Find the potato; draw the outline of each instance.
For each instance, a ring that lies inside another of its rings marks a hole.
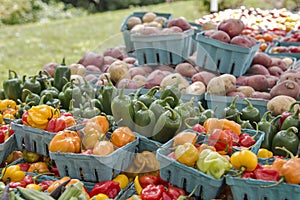
[[[225,86],[225,89],[226,93],[230,92],[235,90],[236,86],[236,77],[230,74],[223,74],[219,76],[224,82]]]
[[[198,82],[194,82],[187,87],[185,93],[188,94],[200,95],[205,93],[206,92],[206,88],[205,84],[199,81]]]
[[[281,82],[273,87],[270,92],[271,98],[276,97],[274,96],[284,95],[289,96],[295,99],[298,99],[300,92],[300,86],[295,82],[291,80],[286,80],[282,82]]]
[[[286,71],[288,68],[289,67],[287,63],[280,58],[274,57],[273,58],[272,56],[271,61],[272,59],[271,66],[278,66],[280,68],[284,71]]]
[[[144,27],[141,31],[140,33],[143,35],[159,35],[161,33],[160,29],[156,28],[158,27],[153,27],[149,26],[148,27]]]
[[[125,78],[121,79],[116,85],[117,88],[122,88],[124,87],[126,89],[139,89],[140,87],[138,83],[137,83],[133,80]]]
[[[255,75],[247,77],[246,81],[246,85],[249,86],[251,86],[254,90],[264,92],[268,89],[268,82],[266,76],[262,75]]]
[[[167,25],[168,29],[169,28],[173,26],[177,26],[179,27],[184,31],[192,28],[191,27],[191,26],[187,20],[183,17],[178,17],[180,18],[174,18],[169,21]]]
[[[275,76],[271,75],[268,75],[266,76],[268,84],[268,88],[271,88],[275,86],[279,80],[279,78]]]
[[[104,63],[102,64],[107,65],[109,65],[113,63],[113,62],[117,60],[117,59],[111,56],[104,56]]]
[[[237,77],[236,80],[236,85],[241,86],[246,86],[247,84],[246,79],[247,81],[248,76],[239,76],[241,77]]]
[[[118,60],[117,60],[111,64],[108,69],[109,74],[110,72],[111,79],[115,84],[120,80],[126,78],[130,79],[131,77],[130,73],[128,72],[129,68],[128,64],[122,61]]]
[[[203,24],[202,25],[202,29],[203,31],[208,30],[216,30],[218,25],[216,22],[212,21],[208,21]]]
[[[210,80],[207,85],[207,93],[209,94],[221,96],[225,96],[227,92],[226,92],[225,88],[225,84],[223,80],[223,79],[218,76],[219,77],[215,77]]]
[[[141,33],[145,26],[144,24],[137,24],[139,25],[135,25],[130,31],[130,33],[131,33],[133,34],[138,33],[136,34]]]
[[[78,62],[78,63],[83,65],[85,66],[92,65],[97,66],[101,71],[101,67],[103,66],[104,61],[104,57],[100,54],[92,52],[85,52],[83,56]]]
[[[142,18],[142,20],[145,24],[145,22],[148,23],[153,21],[157,16],[155,13],[151,12],[148,12],[144,14]]]
[[[139,75],[146,76],[148,73],[149,72],[145,71],[145,69],[141,67],[133,67],[128,70],[128,71],[131,76],[131,78],[132,78],[137,75]]]
[[[45,64],[42,68],[42,70],[46,71],[53,77],[54,77],[55,71],[57,67],[58,65],[59,67],[59,64],[54,62],[52,62]]]
[[[183,76],[191,78],[191,77],[197,73],[197,72],[194,66],[189,63],[181,63],[177,64],[175,68],[175,72],[181,74]]]
[[[255,92],[254,91],[250,97],[253,98],[261,99],[270,100],[271,98],[270,93],[266,92],[262,92],[256,91]]]
[[[112,47],[114,48],[106,48],[103,53],[103,56],[110,56],[114,58],[122,60],[125,57],[124,52],[122,52],[120,48],[116,47]]]
[[[271,111],[272,115],[276,116],[288,111],[291,104],[296,101],[295,99],[289,96],[281,95],[280,95],[273,98],[269,101],[268,100],[267,106],[267,110],[270,111]]]
[[[277,66],[272,66],[268,68],[268,70],[271,76],[272,75],[278,77],[280,77],[284,71],[279,67]]]
[[[181,75],[178,73],[174,73],[170,74],[163,78],[160,84],[162,90],[164,90],[167,86],[171,86],[177,83],[178,81],[178,88],[181,89],[182,93],[185,93],[185,87],[186,89],[189,85],[189,82]]]
[[[228,93],[225,95],[228,96],[234,97],[237,96],[240,98],[246,98],[246,95],[244,93],[236,91],[232,91]]]
[[[280,81],[279,79],[280,82],[287,80],[291,80],[294,81],[298,83],[299,86],[300,84],[300,72],[296,72],[288,70],[289,71],[284,72],[280,77]]]
[[[229,43],[230,41],[230,37],[226,32],[219,30],[214,31],[212,34],[209,35],[210,38],[218,40],[222,42]]]
[[[288,57],[285,57],[281,60],[286,63],[288,67],[291,67],[294,62],[292,58]]]
[[[94,74],[88,74],[85,76],[85,80],[88,82],[91,82],[96,80],[99,78]]]
[[[123,61],[129,64],[135,64],[137,62],[136,58],[130,57],[126,57],[128,58],[124,58]]]
[[[234,19],[233,18],[225,20],[220,23],[219,24],[217,28],[219,30],[221,30],[225,32],[232,38],[236,36],[241,34],[244,28],[244,23],[239,19]]]
[[[158,17],[155,17],[153,21],[160,23],[163,27],[164,25],[167,20],[166,18],[161,16],[156,16]]]
[[[241,46],[243,47],[250,48],[256,44],[256,42],[252,40],[253,39],[249,36],[245,35],[237,35],[239,36],[235,36],[230,40],[230,44]]]
[[[207,87],[207,85],[212,78],[216,77],[216,74],[215,74],[211,72],[206,71],[202,71],[200,72],[199,72],[192,76],[191,80],[193,81],[191,82],[196,82],[200,81],[204,83]]]
[[[160,85],[162,80],[163,80],[163,78],[170,74],[172,74],[172,72],[159,70],[160,69],[156,69],[147,76],[146,83],[144,87],[147,89],[149,89],[155,86],[159,86]]]
[[[164,71],[174,72],[175,71],[174,67],[173,67],[169,65],[160,65],[155,68],[158,69]]]
[[[268,67],[272,66],[272,60],[271,56],[270,56],[267,54],[263,52],[257,52],[254,56],[252,61],[252,65],[255,64],[260,64],[266,67]]]
[[[86,65],[86,71],[90,72],[94,72],[99,73],[101,72],[100,68],[99,68],[96,66],[92,65],[88,65],[87,67]]]
[[[247,74],[257,74],[266,75],[270,75],[270,73],[266,67],[260,64],[253,64],[253,66],[252,64],[248,70],[247,69]]]
[[[169,28],[167,28],[171,30],[171,33],[180,33],[184,31],[179,27],[177,26],[173,26]]]
[[[252,87],[248,86],[240,86],[236,88],[236,91],[239,92],[243,93],[245,96],[246,97],[251,97],[251,96],[255,91]]]
[[[128,30],[130,30],[135,26],[139,24],[142,24],[142,20],[138,17],[134,16],[132,16],[129,18],[128,19],[126,23]]]
[[[138,87],[142,87],[146,84],[146,80],[147,80],[145,76],[140,75],[136,75],[131,79],[134,81],[140,86]]]

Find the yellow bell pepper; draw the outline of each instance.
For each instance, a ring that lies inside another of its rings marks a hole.
[[[258,161],[257,155],[251,151],[247,149],[242,149],[241,151],[237,151],[232,154],[230,158],[230,161],[233,167],[238,170],[245,171],[252,171],[257,167]]]
[[[28,125],[34,128],[38,128],[44,130],[45,130],[50,119],[51,120],[53,118],[57,118],[60,116],[60,112],[59,109],[56,109],[51,106],[49,106],[44,104],[42,105],[34,106],[29,109],[28,111],[28,115],[27,119]]]
[[[269,158],[273,157],[273,152],[270,151],[264,148],[260,148],[257,155],[258,158]]]
[[[2,112],[7,109],[10,108],[16,109],[16,105],[17,105],[15,101],[10,99],[3,99],[5,100],[1,100],[0,103],[0,112]]]
[[[105,200],[110,198],[105,194],[99,193],[101,194],[98,194],[92,197],[91,200]]]
[[[238,135],[242,134],[241,133],[241,125],[237,123],[234,121],[226,119],[208,118],[204,123],[203,125],[207,132],[207,133],[211,133],[214,129],[231,130]]]
[[[18,182],[23,180],[25,176],[25,172],[24,172],[21,170],[19,165],[13,165],[3,168],[1,173],[2,175],[2,181],[5,182]]]
[[[129,181],[128,177],[124,174],[120,174],[118,175],[112,180],[119,183],[121,189],[125,189],[129,183]]]
[[[0,125],[3,124],[5,124],[3,117],[3,116],[0,112]]]
[[[186,143],[182,145],[178,145],[175,150],[175,156],[176,160],[188,166],[193,167],[198,159],[199,155],[199,151],[198,150],[193,144],[189,143]]]

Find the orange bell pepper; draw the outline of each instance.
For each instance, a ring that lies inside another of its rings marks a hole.
[[[241,125],[233,121],[227,119],[209,118],[204,122],[203,126],[207,131],[207,133],[211,133],[214,129],[231,130],[238,135],[242,134],[241,133]]]
[[[28,170],[28,172],[32,172],[41,174],[42,173],[50,172],[49,168],[48,167],[47,163],[43,162],[36,162],[31,164],[30,165],[30,166]]]
[[[111,142],[117,147],[121,147],[135,140],[136,137],[132,131],[129,127],[123,126],[124,127],[119,127],[112,132],[111,137]]]
[[[81,140],[77,132],[65,129],[65,130],[59,132],[54,136],[50,142],[49,146],[49,150],[52,152],[64,152],[79,153],[81,149]]]
[[[48,187],[47,192],[50,193],[55,190],[58,186],[67,181],[71,179],[70,177],[66,176],[65,176],[60,179],[55,181]]]

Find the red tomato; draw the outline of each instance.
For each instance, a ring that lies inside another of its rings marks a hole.
[[[139,177],[139,182],[142,188],[146,188],[145,187],[150,184],[154,184],[154,185],[158,184],[159,181],[157,176],[151,175],[144,175]]]

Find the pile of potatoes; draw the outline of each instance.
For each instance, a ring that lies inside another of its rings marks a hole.
[[[210,26],[214,29],[206,30],[204,32],[204,36],[226,43],[240,46],[248,48],[250,48],[257,44],[257,40],[254,38],[247,35],[242,34],[243,31],[245,26],[243,22],[239,19],[235,19],[231,18],[232,19],[228,19],[221,22],[214,28],[214,26]]]

